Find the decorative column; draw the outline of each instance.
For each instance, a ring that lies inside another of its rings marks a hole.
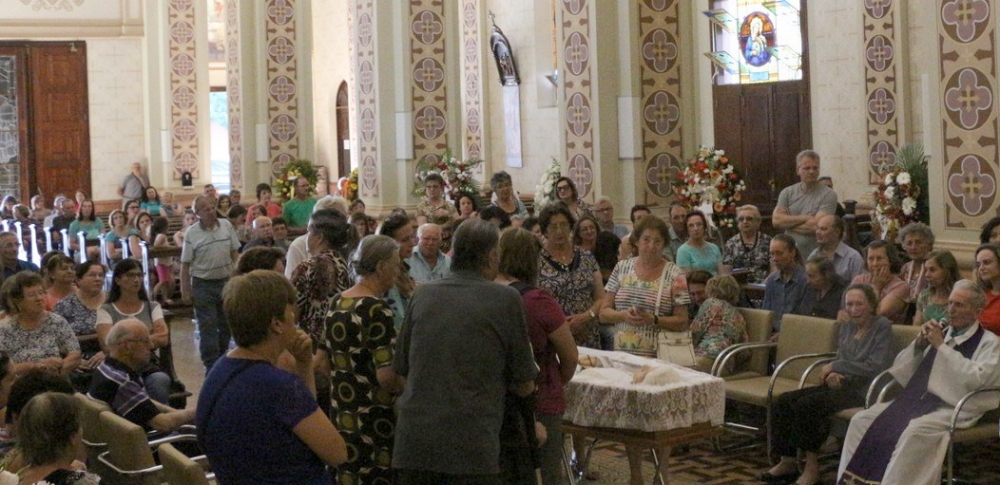
[[[379,197],[379,153],[378,110],[375,90],[378,74],[375,69],[374,0],[355,0],[351,6],[353,20],[352,25],[357,25],[352,31],[353,72],[357,73],[356,110],[359,121],[356,125],[359,133],[358,154],[360,162],[359,177],[359,191],[362,198]]]
[[[942,145],[944,149],[945,223],[947,227],[977,229],[995,213],[994,207],[997,201],[998,131],[996,101],[994,97],[997,91],[996,28],[991,2],[984,0],[945,0],[938,14],[938,31],[940,50],[940,94],[942,121]]]
[[[428,160],[437,161],[448,146],[447,101],[445,82],[445,69],[444,1],[439,0],[410,0],[410,67],[412,74],[411,89],[412,97],[414,161]]]
[[[482,78],[482,65],[481,61],[482,43],[480,0],[462,0],[462,45],[464,49],[464,54],[461,58],[463,80],[462,84],[463,122],[463,159],[476,158],[481,158],[483,153],[482,120],[482,108],[483,104],[481,84]],[[476,167],[478,174],[483,172],[483,163]]]
[[[591,63],[591,14],[588,0],[562,0],[562,23],[559,28],[563,54],[560,73],[563,77],[565,120],[565,157],[567,165],[567,174],[574,181],[580,198],[590,195],[594,179],[593,163],[594,153],[594,132],[592,111],[593,101]]]
[[[168,7],[168,45],[170,61],[169,81],[171,94],[170,102],[171,148],[173,170],[172,179],[179,180],[185,171],[190,172],[193,178],[199,178],[199,165],[200,141],[198,125],[198,84],[196,64],[195,27],[195,7],[192,0],[170,0]]]
[[[226,7],[226,42],[227,64],[227,99],[229,124],[230,184],[233,189],[243,189],[243,163],[244,159],[243,134],[243,114],[241,72],[241,53],[239,5],[238,0],[227,0]]]
[[[645,165],[645,200],[648,205],[659,202],[673,195],[671,180],[672,171],[683,164],[681,119],[680,112],[681,86],[678,42],[679,38],[679,2],[675,0],[647,0],[639,3],[640,35],[641,116],[642,154]]]
[[[898,21],[897,2],[882,1],[880,2],[865,2],[864,14],[865,62],[864,70],[867,102],[866,119],[870,177],[870,182],[874,184],[878,183],[878,170],[881,165],[894,165],[896,161],[896,153],[900,143],[900,108],[898,86],[902,83],[899,76],[901,69],[897,69],[897,60],[901,56],[895,40],[896,26]]]
[[[271,170],[273,176],[279,176],[284,166],[299,157],[299,141],[300,123],[297,91],[298,79],[298,55],[296,33],[295,0],[267,0],[265,24],[266,81],[269,146]]]

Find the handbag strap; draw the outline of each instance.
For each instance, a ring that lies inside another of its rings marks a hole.
[[[662,294],[665,278],[667,274],[667,268],[670,261],[665,261],[664,265],[659,281],[659,285],[656,296],[656,301],[654,311],[654,315],[659,315],[660,308],[662,299]]]

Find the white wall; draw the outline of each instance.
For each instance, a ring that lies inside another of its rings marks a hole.
[[[332,181],[348,174],[337,174],[338,159],[336,115],[335,111],[337,90],[342,82],[349,82],[350,70],[348,10],[348,2],[323,0],[312,2],[311,20],[312,24],[312,35],[314,43],[311,47],[313,62],[312,76],[313,90],[312,120],[314,124],[315,148],[315,164],[327,167]],[[353,95],[352,88],[348,86],[349,99]]]

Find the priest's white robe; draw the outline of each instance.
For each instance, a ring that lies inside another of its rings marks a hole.
[[[943,461],[946,456],[952,413],[959,400],[973,390],[1000,385],[1000,339],[989,331],[985,332],[970,361],[953,348],[971,338],[979,328],[978,321],[957,337],[952,336],[953,328],[947,330],[943,344],[939,346],[928,383],[928,391],[942,399],[946,404],[926,415],[913,419],[898,440],[882,480],[881,485],[940,485]],[[857,414],[852,418],[844,443],[838,474],[838,483],[860,442],[874,420],[888,407],[889,403],[879,403]],[[900,385],[906,386],[931,347],[917,349],[914,342],[898,354],[889,372]],[[1000,406],[1000,398],[994,393],[983,393],[967,401],[959,417],[958,426],[963,428],[972,426],[984,413]]]

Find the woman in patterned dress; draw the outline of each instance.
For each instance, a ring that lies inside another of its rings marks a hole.
[[[329,305],[330,298],[351,286],[347,265],[339,251],[348,240],[351,226],[344,215],[339,211],[324,209],[315,212],[311,217],[308,225],[306,247],[311,257],[297,266],[292,273],[291,282],[298,293],[297,304],[299,312],[299,326],[308,333],[314,342],[319,341]]]
[[[60,316],[46,311],[44,307],[45,292],[39,274],[29,271],[22,271],[6,279],[0,289],[0,307],[7,315],[0,323],[0,350],[8,354],[15,365],[15,371],[19,374],[33,368],[44,368],[67,376],[79,366],[81,356],[79,344],[68,323]]]
[[[545,290],[559,302],[565,315],[577,343],[592,348],[600,348],[600,339],[597,324],[597,316],[601,308],[604,292],[599,265],[592,254],[573,245],[572,232],[575,219],[566,205],[561,203],[546,205],[539,217],[539,224],[546,240],[542,250],[539,255],[539,269],[538,286]]]
[[[708,298],[701,306],[690,327],[697,362],[695,369],[706,373],[710,371],[717,357],[725,348],[748,340],[745,319],[735,306],[740,297],[741,289],[739,284],[731,275],[713,277],[707,282],[705,290]]]
[[[350,266],[358,278],[358,283],[333,298],[319,342],[318,356],[325,360],[331,371],[331,416],[348,446],[348,461],[338,467],[338,483],[366,484],[389,483],[395,420],[393,408],[394,396],[402,390],[402,380],[391,367],[395,334],[392,311],[382,297],[395,283],[401,268],[398,244],[389,236],[374,235],[364,238],[351,258]]]
[[[638,256],[618,262],[606,286],[605,303],[601,312],[601,323],[614,324],[624,323],[632,327],[642,327],[675,331],[688,329],[688,310],[689,296],[684,271],[678,266],[663,257],[663,250],[669,239],[669,228],[663,220],[650,214],[638,220],[631,236],[631,244],[638,248]],[[631,472],[631,484],[642,484],[642,450],[635,446],[627,446],[626,450]],[[651,341],[649,345],[630,345],[628,351],[643,355],[655,357],[655,347]]]

